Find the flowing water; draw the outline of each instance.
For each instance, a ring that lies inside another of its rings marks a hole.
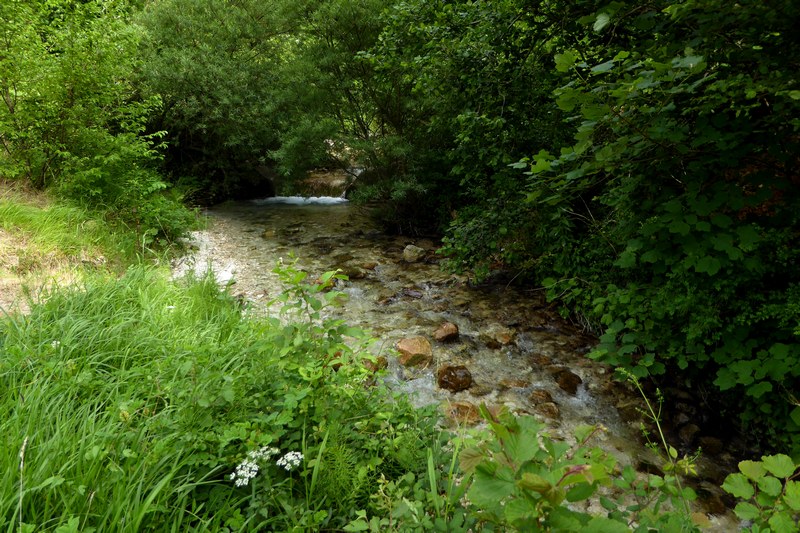
[[[638,416],[627,416],[641,401],[612,381],[610,370],[583,357],[597,341],[554,314],[539,291],[522,291],[510,286],[473,287],[467,278],[440,270],[435,241],[386,236],[373,226],[365,212],[338,198],[294,198],[228,203],[209,210],[210,229],[193,234],[197,250],[175,267],[179,273],[191,269],[201,272],[211,266],[219,281],[231,284],[231,291],[251,301],[256,309],[282,290],[277,275],[271,272],[278,260],[297,256],[299,268],[309,273],[309,279],[338,268],[350,277],[337,288],[349,296],[347,303],[335,311],[351,325],[369,330],[380,340],[373,349],[389,361],[386,385],[408,394],[417,405],[438,404],[450,425],[467,425],[477,422],[476,405],[505,406],[515,412],[532,414],[546,423],[552,436],[569,440],[576,425],[601,424],[607,428],[597,444],[616,456],[622,465],[661,464],[641,443]],[[434,361],[426,367],[404,368],[395,357],[394,346],[400,339],[419,336],[431,339]],[[447,366],[466,366],[474,383],[466,390],[454,393],[437,386],[437,370]],[[458,339],[446,343],[433,341],[433,332],[445,321],[458,326]],[[426,250],[422,260],[407,263],[402,252],[409,243]],[[731,521],[714,518],[716,531],[730,531]]]

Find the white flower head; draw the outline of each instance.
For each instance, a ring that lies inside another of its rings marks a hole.
[[[292,451],[294,452],[289,452],[279,459],[278,459],[276,463],[279,467],[283,467],[285,470],[290,471],[299,466],[304,456],[301,452],[296,452]]]
[[[259,462],[263,462],[268,460],[279,452],[278,448],[270,447],[261,447],[260,449],[251,451],[247,453],[247,459],[243,460],[236,468],[234,472],[230,474],[229,479],[234,481],[235,486],[240,487],[245,486],[259,473]]]
[[[56,340],[55,340],[51,342],[51,346],[53,349],[57,349],[59,348],[61,344],[60,341]]]

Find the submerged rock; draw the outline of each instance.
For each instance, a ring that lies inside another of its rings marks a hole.
[[[418,336],[402,339],[396,344],[396,348],[400,355],[398,359],[401,364],[406,367],[415,366],[428,366],[432,361],[433,357],[431,343],[424,337]]]
[[[468,389],[473,383],[473,379],[470,371],[464,365],[448,365],[440,368],[437,372],[437,382],[439,387],[453,392],[457,392]]]
[[[459,337],[459,329],[457,325],[450,322],[445,322],[438,327],[433,334],[434,339],[439,342],[446,342],[454,340]]]
[[[489,325],[485,331],[481,333],[481,340],[483,340],[489,348],[496,349],[510,344],[514,341],[515,331],[498,323],[494,323]]]

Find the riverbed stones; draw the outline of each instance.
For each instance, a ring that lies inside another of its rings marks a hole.
[[[448,390],[452,392],[458,392],[470,388],[474,382],[470,370],[462,365],[446,365],[439,368],[437,372],[437,383],[440,388]]]
[[[463,425],[473,425],[479,422],[481,419],[479,408],[470,402],[453,402],[445,405],[444,410],[446,417],[456,424]]]
[[[536,405],[550,402],[554,402],[552,396],[547,390],[541,389],[535,389],[529,394],[529,399],[532,403]]]
[[[578,388],[583,382],[582,378],[570,370],[565,368],[556,370],[553,375],[559,387],[563,390],[571,395],[576,395]]]
[[[544,417],[552,420],[556,420],[560,419],[560,410],[557,404],[553,402],[545,402],[534,406],[534,411]]]
[[[451,322],[444,322],[434,331],[433,336],[436,341],[441,342],[449,342],[454,340],[458,338],[459,334],[459,329],[457,325]]]
[[[490,349],[497,349],[501,347],[506,346],[512,343],[515,335],[515,331],[498,323],[491,323],[481,334],[481,339]]]
[[[419,261],[426,255],[426,250],[417,246],[409,244],[404,248],[403,253],[403,260],[409,263],[414,263]]]
[[[400,355],[398,359],[401,365],[406,367],[419,366],[428,366],[432,361],[433,357],[431,345],[427,338],[420,336],[401,339],[395,346]]]

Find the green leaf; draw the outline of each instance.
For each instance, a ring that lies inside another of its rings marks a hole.
[[[536,515],[536,510],[534,506],[521,498],[515,498],[507,503],[503,508],[505,518],[511,525],[533,519]]]
[[[682,220],[675,220],[669,224],[668,228],[671,233],[676,233],[682,235],[688,235],[691,229],[689,225]]]
[[[582,531],[584,533],[628,533],[630,530],[626,523],[602,517],[593,517]]]
[[[568,490],[566,496],[566,500],[569,502],[574,502],[587,499],[593,495],[595,491],[595,487],[591,484],[586,482],[582,482],[577,484]]]
[[[755,398],[759,398],[764,395],[764,394],[773,390],[773,385],[769,382],[765,381],[761,381],[747,388],[747,395],[751,396]]]
[[[695,266],[695,270],[699,273],[707,273],[712,276],[716,274],[721,268],[721,264],[719,260],[714,257],[710,256],[705,256],[698,260]]]
[[[769,518],[768,522],[772,531],[777,533],[780,532],[789,532],[798,530],[797,524],[790,514],[785,512],[776,512]]]
[[[763,456],[762,459],[765,469],[778,478],[787,478],[791,476],[797,468],[790,457],[784,454],[776,454],[778,455],[767,456]]]
[[[578,57],[576,53],[570,50],[568,50],[563,53],[559,54],[555,54],[554,58],[557,71],[562,72],[568,72],[575,62]]]
[[[800,511],[800,483],[793,481],[787,481],[784,490],[784,501],[788,507],[795,511]]]
[[[771,476],[767,476],[758,480],[757,484],[760,490],[765,494],[774,497],[778,496],[782,490],[782,483],[776,478]]]
[[[734,510],[736,516],[742,520],[755,520],[759,517],[760,513],[759,509],[754,505],[748,502],[739,502],[736,506]]]
[[[591,68],[590,72],[593,74],[601,74],[609,71],[613,68],[615,64],[614,60],[610,60],[603,63],[597,65]]]
[[[745,475],[737,473],[735,473],[728,476],[722,486],[723,489],[727,492],[738,498],[745,500],[749,500],[755,494],[755,490]]]
[[[593,25],[593,30],[596,32],[600,32],[604,28],[610,23],[610,16],[605,13],[599,13]]]
[[[756,481],[766,475],[766,470],[763,466],[761,462],[746,460],[745,461],[741,461],[738,465],[740,471],[746,476],[750,479]]]

